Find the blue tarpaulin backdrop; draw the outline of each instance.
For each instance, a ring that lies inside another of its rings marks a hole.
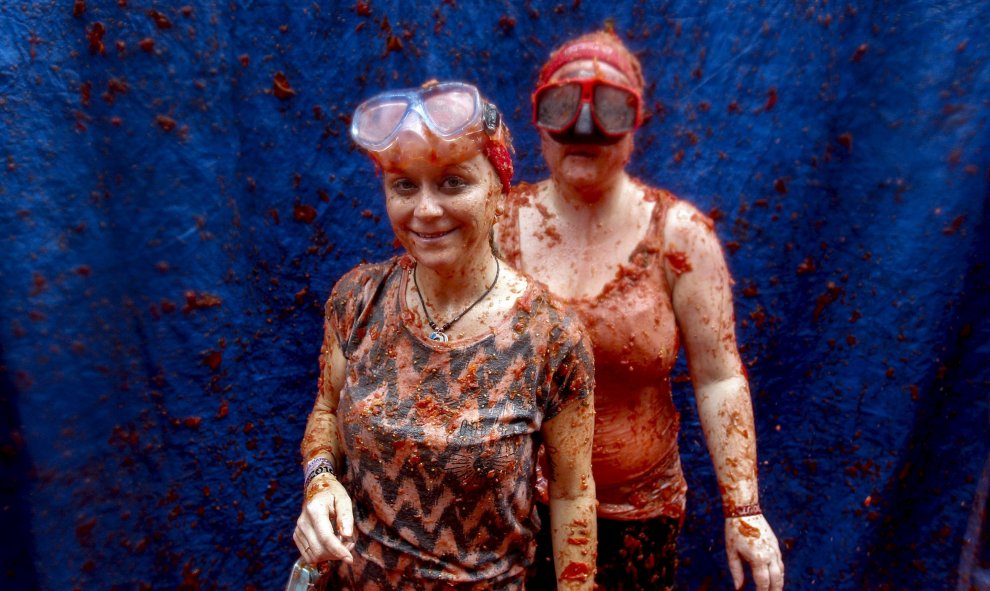
[[[361,260],[381,260],[394,252],[377,177],[346,136],[350,113],[359,101],[382,89],[416,85],[432,77],[473,81],[502,107],[516,139],[517,179],[533,181],[546,175],[528,111],[538,68],[553,47],[571,36],[611,24],[643,60],[650,118],[638,135],[631,173],[690,200],[715,218],[736,282],[737,322],[758,421],[763,506],[782,543],[789,589],[955,589],[981,471],[988,456],[990,184],[990,4],[971,1],[588,1],[361,0],[357,2],[85,0],[13,0],[0,3],[0,384],[0,545],[0,585],[5,589],[280,589],[296,554],[290,538],[302,497],[297,447],[314,394],[322,303],[337,277]],[[683,367],[677,377],[690,510],[681,539],[681,589],[729,589],[718,496]]]

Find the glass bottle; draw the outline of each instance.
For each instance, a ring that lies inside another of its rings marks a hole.
[[[307,563],[304,558],[300,557],[296,561],[293,566],[285,591],[324,591],[326,583],[326,578],[316,566]]]

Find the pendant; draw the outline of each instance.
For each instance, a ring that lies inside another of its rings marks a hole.
[[[434,331],[430,333],[428,338],[431,340],[441,342],[448,342],[448,338],[446,334],[440,331]]]

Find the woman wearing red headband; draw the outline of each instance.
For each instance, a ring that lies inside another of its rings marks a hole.
[[[535,533],[541,527],[534,500],[537,451],[542,440],[550,456],[552,540],[558,550],[557,579],[560,589],[591,590],[596,543],[595,496],[590,464],[593,421],[593,369],[590,347],[574,317],[553,302],[546,290],[501,264],[493,253],[492,229],[513,176],[508,134],[494,106],[482,100],[474,86],[448,82],[381,94],[360,105],[352,120],[352,136],[382,171],[387,213],[394,233],[407,252],[384,263],[358,266],[338,281],[327,304],[318,396],[302,442],[306,500],[292,538],[309,564],[335,559],[335,589],[366,591],[409,589],[521,590],[535,551]]]
[[[624,170],[633,149],[633,132],[641,124],[644,81],[639,62],[613,33],[597,32],[574,39],[555,51],[543,68],[533,98],[533,115],[551,177],[535,185],[520,185],[509,198],[506,219],[498,226],[498,243],[506,261],[540,281],[578,312],[593,342],[596,367],[596,417],[593,460],[598,499],[599,554],[596,579],[601,589],[661,589],[673,587],[676,537],[684,516],[686,488],[677,448],[678,414],[672,401],[670,375],[682,342],[687,356],[701,421],[722,494],[729,568],[737,588],[744,583],[743,561],[749,564],[758,590],[782,589],[783,567],[777,539],[759,507],[755,431],[748,385],[735,340],[731,280],[712,222],[688,203],[630,177]],[[530,588],[549,588],[539,569],[545,562],[539,560]]]

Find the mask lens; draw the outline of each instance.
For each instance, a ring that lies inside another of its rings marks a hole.
[[[443,136],[454,135],[464,130],[464,127],[476,119],[479,101],[476,93],[467,88],[459,88],[439,91],[423,98],[423,108],[439,134]]]
[[[603,131],[609,134],[622,134],[631,131],[635,126],[638,107],[638,99],[635,94],[623,89],[598,83],[594,89],[594,105],[596,118]]]
[[[360,107],[358,113],[359,122],[355,139],[369,145],[376,145],[388,139],[397,130],[408,109],[409,103],[406,99],[387,99]]]
[[[550,87],[540,92],[537,98],[537,124],[542,127],[551,131],[561,131],[571,123],[574,119],[581,101],[581,86],[577,84],[565,84],[563,85]]]

